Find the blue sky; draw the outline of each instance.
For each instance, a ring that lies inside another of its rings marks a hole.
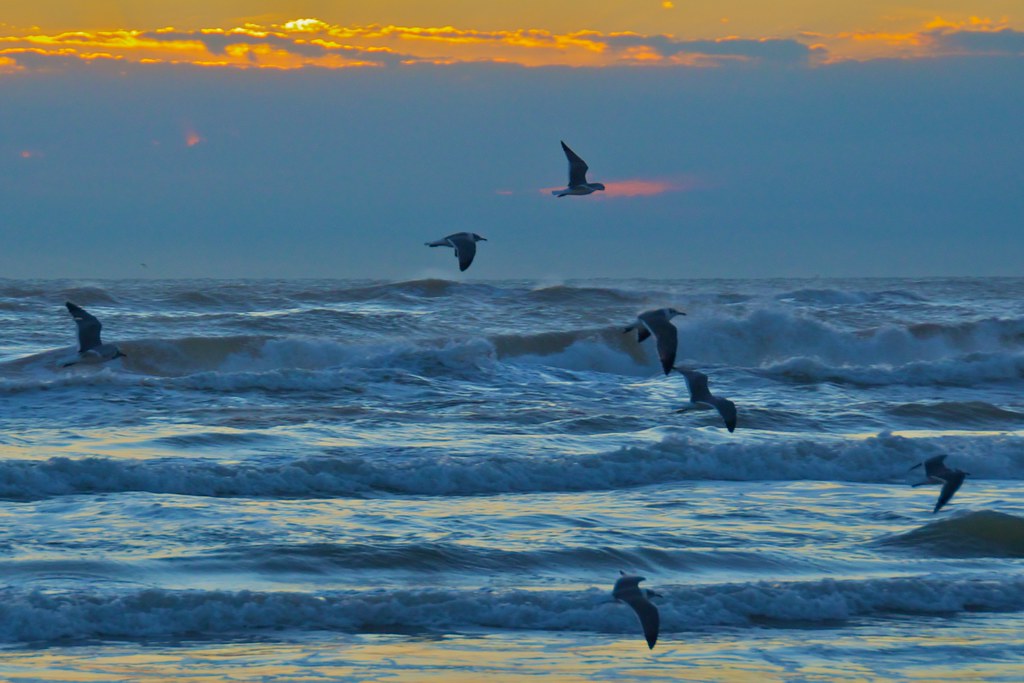
[[[231,69],[41,59],[30,75],[0,76],[0,232],[0,277],[361,277],[403,279],[429,276],[487,278],[1019,275],[1024,257],[1024,132],[1024,56],[971,54],[923,59],[878,59],[813,65],[765,60],[706,68],[542,67],[473,63],[365,69]],[[592,179],[609,185],[607,196],[555,198],[547,191],[566,182],[566,166],[558,141],[563,139],[590,163]],[[461,276],[450,253],[425,248],[422,242],[465,229],[487,236],[470,271]],[[615,194],[615,184],[657,188],[654,194]]]

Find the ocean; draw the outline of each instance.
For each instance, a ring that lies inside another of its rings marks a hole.
[[[1024,679],[1024,278],[974,279],[910,279],[480,281],[218,280],[0,281],[0,679],[18,681],[636,680],[641,681],[1019,681]],[[641,310],[680,308],[678,361],[707,373],[712,391],[737,403],[738,428],[730,434],[715,411],[675,412],[689,400],[682,375],[663,376],[653,343],[622,332]],[[75,326],[63,302],[75,302],[102,320],[104,341],[117,343],[127,356],[102,365],[59,367],[76,356]],[[659,642],[649,651],[631,608],[610,598],[619,570],[644,576],[662,616]],[[938,486],[913,487],[912,465],[937,455],[971,474],[948,506],[933,515]]]

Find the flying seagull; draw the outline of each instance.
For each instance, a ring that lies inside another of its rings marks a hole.
[[[730,400],[712,395],[708,386],[708,377],[704,373],[681,366],[676,366],[675,369],[684,376],[690,393],[691,400],[689,405],[676,411],[683,412],[690,409],[705,407],[716,409],[722,417],[729,432],[733,432],[736,427],[737,415],[735,404]]]
[[[646,580],[644,577],[626,574],[620,570],[620,578],[616,581],[612,593],[614,599],[628,604],[636,613],[642,626],[649,649],[653,649],[657,641],[660,624],[659,610],[648,598],[662,596],[652,590],[639,588],[639,582]]]
[[[445,246],[454,248],[456,256],[459,260],[460,271],[464,271],[472,264],[476,251],[476,242],[488,240],[475,233],[462,232],[452,234],[439,240],[432,242],[426,242],[425,245],[431,247],[438,247]]]
[[[931,484],[942,484],[942,488],[937,502],[933,510],[933,514],[938,512],[954,495],[963,483],[968,473],[958,469],[951,469],[945,466],[944,461],[947,455],[943,454],[928,459],[911,467],[911,471],[923,465],[926,477],[925,481],[914,483],[913,487]]]
[[[72,302],[66,302],[66,307],[76,323],[78,331],[79,349],[79,360],[63,363],[62,367],[67,367],[80,362],[89,363],[97,363],[127,356],[116,345],[102,343],[100,333],[103,326],[98,319]]]
[[[586,173],[589,167],[583,160],[562,141],[561,145],[569,163],[569,180],[567,188],[563,190],[553,190],[552,194],[558,197],[570,195],[587,195],[599,190],[604,192],[605,186],[601,183],[588,183],[586,179]]]
[[[673,308],[664,308],[643,312],[637,316],[637,321],[623,330],[626,334],[636,328],[638,342],[642,342],[652,334],[656,336],[658,353],[665,374],[669,375],[675,362],[677,346],[677,329],[670,321],[673,317],[686,314]]]

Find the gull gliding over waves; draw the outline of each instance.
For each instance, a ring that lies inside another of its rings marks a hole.
[[[623,330],[626,334],[634,329],[638,330],[637,340],[641,343],[652,334],[656,337],[658,353],[665,375],[670,374],[676,358],[678,336],[676,327],[670,322],[673,317],[686,314],[673,308],[663,308],[640,313],[637,317],[637,321]]]
[[[676,412],[684,412],[692,408],[707,407],[716,409],[722,417],[729,432],[733,432],[737,423],[737,411],[734,403],[730,400],[712,395],[708,386],[708,377],[704,373],[681,366],[676,366],[675,369],[684,376],[690,393],[691,400],[690,405],[677,410]]]
[[[78,331],[79,347],[79,360],[62,364],[62,368],[81,363],[98,363],[126,356],[115,344],[102,344],[101,337],[102,325],[98,319],[72,302],[66,302],[66,306],[76,323]]]
[[[562,190],[553,190],[552,194],[558,197],[570,195],[586,195],[598,191],[605,191],[605,186],[601,183],[587,183],[586,174],[589,168],[583,160],[562,141],[561,145],[569,163],[569,180],[567,188]]]
[[[945,466],[944,461],[947,455],[943,454],[928,459],[911,467],[911,471],[923,465],[927,480],[913,484],[913,487],[925,485],[942,483],[943,485],[937,502],[933,510],[933,514],[937,513],[953,496],[962,485],[968,473],[958,469],[951,469]]]
[[[476,242],[488,240],[475,233],[462,232],[449,235],[439,240],[432,242],[426,242],[425,246],[434,247],[446,246],[454,248],[456,257],[459,261],[460,271],[464,271],[472,264],[476,251]]]
[[[657,641],[660,625],[660,617],[657,607],[648,599],[652,597],[663,597],[652,590],[639,588],[639,582],[646,580],[644,577],[626,574],[620,570],[620,578],[616,581],[612,593],[614,599],[627,603],[636,613],[642,626],[649,649],[653,649]]]

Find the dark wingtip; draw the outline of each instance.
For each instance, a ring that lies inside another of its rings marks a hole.
[[[726,425],[729,432],[733,433],[736,427],[736,423],[730,423],[732,424],[727,423]]]
[[[653,649],[657,641],[657,637],[653,637],[655,638],[649,639],[647,641],[650,650],[654,650]]]

